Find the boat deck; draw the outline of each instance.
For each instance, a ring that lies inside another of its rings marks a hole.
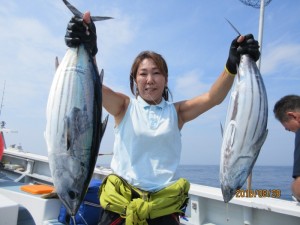
[[[20,189],[24,183],[16,182],[8,179],[2,176],[0,180],[0,195],[8,197],[13,202],[17,203],[18,207],[18,216],[17,225],[34,225],[43,224],[45,220],[50,220],[57,217],[61,204],[60,199],[47,199],[41,198],[41,195],[36,195],[25,192]],[[15,217],[16,215],[11,216]],[[1,221],[0,224],[2,225]],[[7,225],[9,224],[2,224]]]

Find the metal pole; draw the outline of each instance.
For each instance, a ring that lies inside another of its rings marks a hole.
[[[264,7],[265,5],[264,0],[261,0],[260,5],[260,12],[259,23],[258,40],[260,47],[260,51],[262,57],[262,48],[263,30],[264,12]],[[251,189],[252,179],[252,172],[251,172],[248,177],[247,180],[247,189],[249,190]],[[261,60],[261,56],[257,62],[258,69],[260,70]]]
[[[260,47],[260,52],[262,56],[263,37],[263,32],[264,16],[264,9],[265,5],[264,0],[261,0],[260,7],[260,12],[259,25],[258,40]],[[260,57],[257,63],[258,69],[260,70],[261,61],[261,57]]]

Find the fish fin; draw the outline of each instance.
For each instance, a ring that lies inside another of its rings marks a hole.
[[[102,123],[102,137],[105,132],[108,120],[109,116],[108,114]]]
[[[57,70],[59,66],[59,61],[57,56],[55,59],[55,70]]]
[[[220,121],[221,134],[221,135],[223,139],[223,135],[224,133],[222,123]]]
[[[80,135],[81,131],[83,133],[85,128],[81,127],[80,124],[85,119],[83,115],[84,115],[83,111],[77,107],[73,107],[70,114],[68,114],[70,115],[65,117],[65,137],[67,146],[67,150],[71,150],[70,149],[74,143],[74,138],[76,138]]]
[[[55,190],[50,193],[44,194],[40,196],[41,198],[46,199],[58,199],[59,198],[57,193]]]
[[[100,77],[100,82],[103,83],[104,71],[103,69],[102,69],[99,75]]]
[[[227,149],[231,149],[234,143],[236,131],[236,122],[233,120],[231,120],[227,126],[226,129],[225,136],[223,136],[223,139],[226,139],[226,143],[229,148]]]
[[[70,119],[69,117],[65,117],[65,134],[64,132],[67,148],[67,150],[69,150],[71,146],[71,134]]]

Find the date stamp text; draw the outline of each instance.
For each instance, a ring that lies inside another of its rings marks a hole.
[[[280,198],[281,194],[281,190],[279,189],[240,189],[236,191],[235,197],[238,198],[263,198],[267,197],[276,198]]]

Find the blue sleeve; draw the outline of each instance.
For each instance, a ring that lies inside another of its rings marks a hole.
[[[293,178],[295,178],[299,176],[300,176],[300,128],[296,133],[295,142],[294,157],[293,174]]]

